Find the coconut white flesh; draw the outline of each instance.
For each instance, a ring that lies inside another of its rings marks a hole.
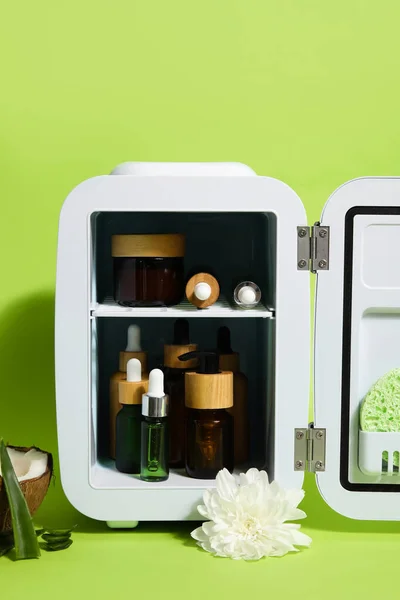
[[[47,454],[34,449],[32,449],[27,452],[20,451],[13,448],[6,447],[18,480],[19,481],[23,481],[39,477],[45,473],[47,466],[48,458]],[[0,475],[2,474],[1,469],[1,463],[0,466]]]

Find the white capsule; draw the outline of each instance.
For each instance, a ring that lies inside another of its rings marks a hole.
[[[142,378],[141,371],[142,373],[142,368],[140,360],[139,360],[135,358],[131,358],[127,363],[127,381],[130,382],[140,382]]]
[[[140,352],[141,350],[140,335],[141,333],[139,325],[129,325],[127,332],[127,343],[126,352]]]
[[[204,301],[209,299],[211,295],[212,289],[211,291],[211,287],[208,283],[204,282],[200,282],[195,285],[194,290],[194,294],[199,300]]]
[[[155,397],[164,397],[164,376],[163,372],[159,369],[154,369],[149,373],[149,378],[148,395]]]

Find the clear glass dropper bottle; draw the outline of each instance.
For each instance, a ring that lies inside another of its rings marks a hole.
[[[164,377],[163,372],[159,369],[155,369],[150,372],[149,381],[148,393],[143,394],[142,403],[142,411],[143,419],[141,427],[141,465],[140,476],[142,480],[150,482],[158,482],[167,480],[169,476],[168,459],[168,445],[169,446],[167,417],[169,404],[169,397],[164,392]]]

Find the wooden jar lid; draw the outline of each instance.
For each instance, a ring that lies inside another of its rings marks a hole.
[[[137,382],[129,382],[125,380],[121,380],[118,385],[119,397],[119,404],[126,404],[137,405],[142,404],[142,395],[148,392],[148,378],[146,378],[141,381]]]
[[[234,373],[239,371],[240,367],[240,360],[239,353],[233,352],[229,354],[219,354],[219,368],[223,371],[231,371]]]
[[[127,362],[133,358],[137,358],[141,362],[142,372],[147,372],[147,352],[143,351],[121,351],[119,355],[119,371],[126,373],[127,369]]]
[[[112,257],[151,257],[155,258],[180,257],[184,257],[185,251],[185,235],[181,234],[137,234],[132,235],[112,235]]]
[[[207,409],[211,410],[228,408],[233,406],[233,372],[221,372],[217,374],[205,374],[193,372],[185,373],[185,405],[190,408],[197,409]]]
[[[179,360],[179,356],[189,352],[195,351],[199,348],[197,344],[178,345],[169,345],[165,344],[164,347],[164,366],[171,368],[182,369],[187,369],[194,368],[198,365],[198,360],[194,359],[186,361]]]
[[[187,283],[186,288],[186,296],[189,301],[195,306],[199,308],[206,308],[214,304],[218,300],[220,293],[220,287],[217,279],[210,274],[204,272],[200,272],[191,277]],[[205,283],[209,285],[211,289],[211,294],[207,299],[203,300],[199,299],[195,294],[195,286],[200,283]]]

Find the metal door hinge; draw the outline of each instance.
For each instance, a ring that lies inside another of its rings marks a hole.
[[[326,449],[326,429],[316,428],[311,423],[308,428],[303,428],[295,429],[294,452],[294,470],[299,471],[320,472],[325,471]]]
[[[329,270],[329,252],[330,230],[330,226],[322,226],[318,221],[311,228],[307,226],[297,226],[297,269],[300,270],[310,271],[314,273],[324,270]]]

